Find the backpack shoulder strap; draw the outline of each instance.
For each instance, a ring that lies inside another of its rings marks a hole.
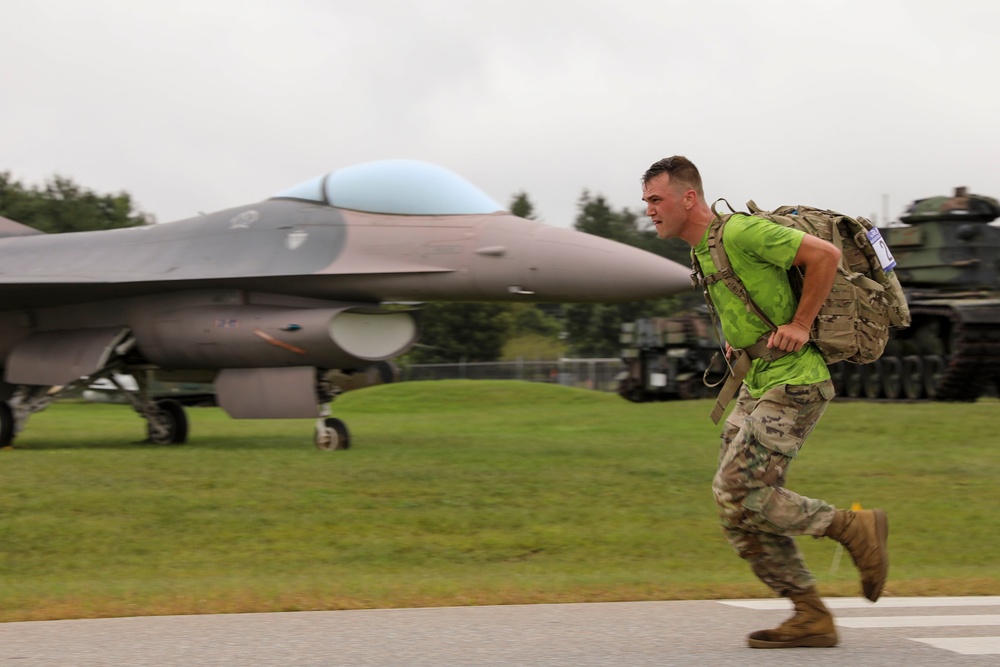
[[[727,288],[732,293],[744,303],[748,312],[752,312],[758,317],[772,330],[777,330],[777,326],[772,321],[757,305],[750,297],[746,288],[733,269],[725,250],[723,234],[725,225],[735,212],[721,215],[716,210],[716,205],[725,199],[720,199],[713,203],[711,209],[714,216],[710,224],[707,243],[712,261],[716,268],[716,273],[702,277],[702,282],[705,287],[716,282],[722,282]],[[694,252],[691,257],[694,260]],[[694,261],[696,267],[698,263]]]
[[[717,325],[717,314],[707,286],[720,281],[736,296],[741,299],[749,312],[753,312],[773,331],[778,329],[770,319],[750,298],[745,286],[733,270],[724,248],[723,233],[725,225],[735,212],[726,200],[720,199],[712,204],[713,219],[709,226],[707,243],[716,272],[708,276],[704,275],[693,248],[691,254],[693,269],[692,279],[701,285],[714,325]],[[718,424],[726,407],[735,395],[751,367],[752,360],[758,358],[773,361],[788,354],[784,351],[768,348],[767,343],[771,333],[765,333],[749,348],[735,351],[731,359],[724,355],[727,366],[727,372],[710,416],[714,423]],[[720,215],[715,208],[721,200],[725,202],[732,212]],[[751,209],[756,213],[761,211],[751,202]]]

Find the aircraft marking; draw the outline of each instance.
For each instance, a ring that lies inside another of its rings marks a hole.
[[[303,355],[307,354],[306,350],[299,347],[276,338],[258,328],[253,330],[253,333],[266,342],[277,347],[290,351],[297,354]]]
[[[259,212],[255,210],[249,210],[241,213],[231,219],[230,222],[231,229],[246,228],[259,220],[260,216]]]
[[[308,232],[298,230],[289,233],[287,237],[287,249],[294,250],[298,248],[307,240],[309,235]]]

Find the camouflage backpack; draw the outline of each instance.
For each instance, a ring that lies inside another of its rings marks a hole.
[[[804,206],[784,206],[772,211],[763,211],[751,200],[747,205],[751,215],[806,232],[834,244],[843,253],[834,284],[812,327],[809,339],[821,352],[827,364],[843,361],[859,364],[872,363],[882,355],[889,336],[889,328],[904,328],[910,324],[909,310],[901,287],[893,271],[895,262],[878,229],[863,217],[853,218],[833,211]],[[723,227],[735,212],[726,201],[732,213],[720,215],[716,210],[719,199],[711,208],[715,216],[709,228],[710,253],[718,273],[703,277],[695,261],[695,269],[703,286],[720,280],[774,331],[777,327],[750,298],[740,279],[733,271],[724,250]],[[789,271],[789,278],[797,297],[801,295],[802,269],[793,266]]]

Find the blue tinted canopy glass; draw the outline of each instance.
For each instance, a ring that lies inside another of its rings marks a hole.
[[[342,208],[375,213],[406,215],[453,215],[493,213],[504,209],[491,198],[466,180],[445,168],[418,160],[384,160],[347,167],[313,179],[277,194],[275,198],[293,198],[319,202]]]

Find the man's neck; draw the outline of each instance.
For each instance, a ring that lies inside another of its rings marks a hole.
[[[693,208],[686,224],[679,237],[693,247],[697,246],[704,237],[705,233],[714,217],[710,208],[706,205],[702,204]]]

